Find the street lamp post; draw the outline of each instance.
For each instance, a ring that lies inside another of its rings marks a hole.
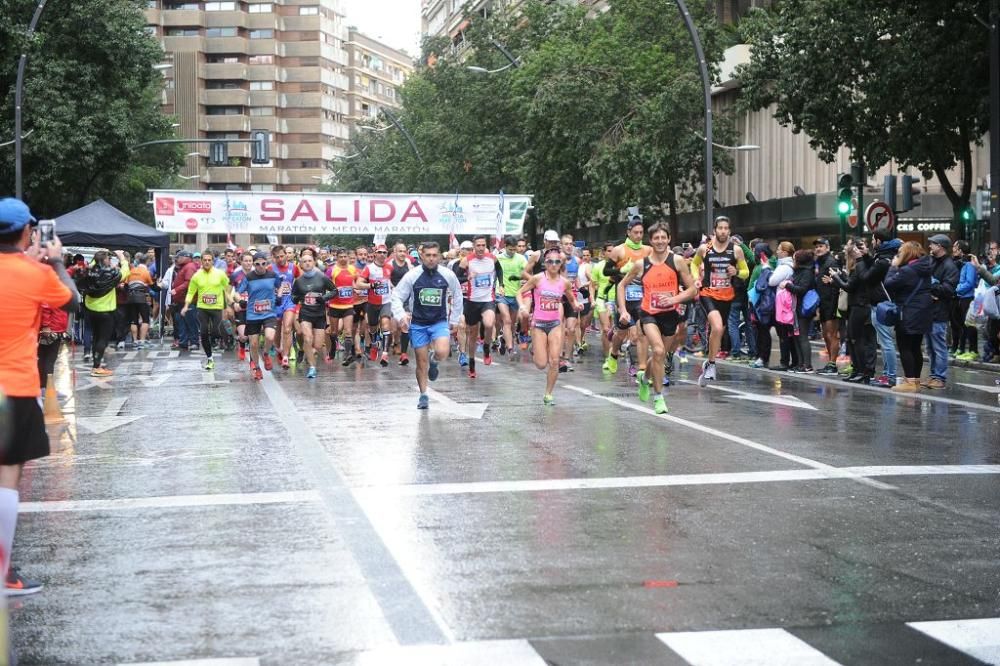
[[[18,63],[15,94],[15,194],[18,199],[23,199],[22,129],[23,83],[27,57],[27,47],[34,32],[47,0],[39,0],[26,34],[27,38]]]
[[[712,130],[713,126],[711,88],[707,64],[698,31],[688,10],[684,0],[674,0],[681,14],[693,42],[703,87],[705,110],[705,190],[706,234],[711,235],[713,227],[714,209],[713,154]]]

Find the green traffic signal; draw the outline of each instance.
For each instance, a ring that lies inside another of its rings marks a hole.
[[[837,206],[837,211],[839,215],[848,215],[851,209],[851,205],[849,201],[839,200]]]
[[[961,214],[961,219],[965,222],[969,222],[973,221],[975,217],[974,212],[971,207],[967,207],[962,209]]]

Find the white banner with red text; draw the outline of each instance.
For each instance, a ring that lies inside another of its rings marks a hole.
[[[504,234],[520,235],[532,199],[530,195],[493,194],[459,195],[429,194],[361,194],[357,193],[151,190],[156,228],[164,232],[228,234],[242,233],[259,234],[357,235],[374,234],[420,236],[453,234],[464,236],[479,234],[494,236],[502,229]]]

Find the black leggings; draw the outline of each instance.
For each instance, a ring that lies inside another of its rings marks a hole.
[[[972,298],[958,298],[953,301],[951,313],[951,331],[952,335],[951,350],[962,352],[968,351],[978,353],[978,331],[976,327],[965,326],[965,320],[973,300]]]
[[[38,367],[40,378],[40,383],[42,391],[46,390],[47,384],[47,377],[54,372],[55,367],[59,353],[63,345],[63,341],[62,340],[49,344],[39,344],[38,349]]]
[[[202,347],[208,359],[212,359],[212,335],[221,335],[222,314],[222,310],[209,310],[202,308],[198,308],[197,313],[197,317],[200,329],[200,339]]]
[[[87,312],[90,322],[93,338],[93,362],[92,366],[95,370],[100,367],[103,360],[104,354],[113,334],[115,325],[115,312],[96,312],[88,309]]]
[[[789,324],[775,324],[776,330],[779,338],[780,360],[780,365],[786,368],[799,366],[800,364],[797,342],[794,333],[794,327]]]
[[[923,340],[924,334],[913,334],[905,333],[902,328],[897,326],[896,331],[896,337],[897,345],[903,369],[903,374],[905,378],[915,379],[920,377],[923,365],[923,357],[921,345]]]
[[[851,359],[854,373],[870,377],[874,376],[876,357],[876,333],[871,321],[871,307],[866,305],[854,305],[849,308],[848,323],[848,331],[850,342]]]
[[[756,332],[756,357],[762,360],[765,366],[769,365],[772,349],[771,324],[764,325],[758,322],[755,324]]]

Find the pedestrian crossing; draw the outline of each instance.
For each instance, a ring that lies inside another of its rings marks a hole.
[[[396,646],[362,653],[340,663],[355,666],[385,666],[403,664],[410,666],[546,666],[615,664],[681,666],[849,666],[857,664],[888,666],[895,664],[1000,665],[1000,617],[887,624],[849,625],[797,628],[765,628],[734,630],[667,632],[662,633],[462,642],[449,645]]]

